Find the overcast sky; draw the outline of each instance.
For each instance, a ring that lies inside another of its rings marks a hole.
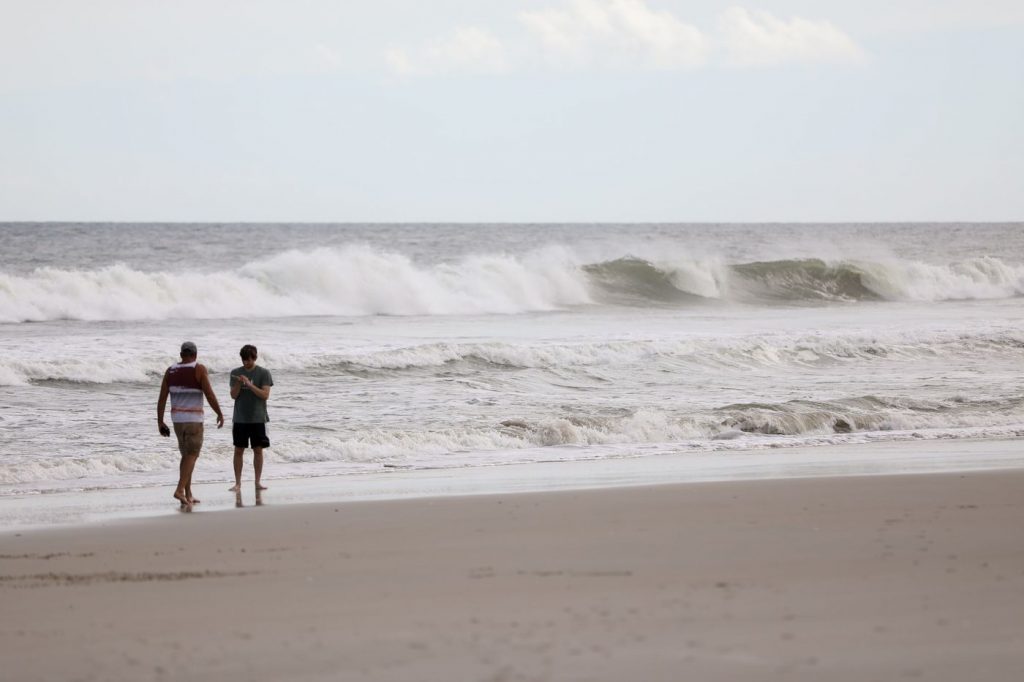
[[[757,4],[676,0],[417,0],[316,1],[0,0],[0,220],[223,221],[546,221],[601,222],[1024,220],[1024,3],[1019,0],[765,0]]]

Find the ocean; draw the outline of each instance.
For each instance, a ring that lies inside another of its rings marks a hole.
[[[313,225],[265,224],[0,224],[0,497],[174,486],[179,462],[175,445],[157,434],[155,408],[161,377],[185,340],[195,341],[229,421],[219,432],[208,409],[206,443],[194,477],[198,484],[232,480],[228,374],[243,344],[254,343],[273,378],[265,481],[389,471],[731,452],[901,440],[1014,438],[1024,435],[1024,224],[501,225],[489,224]]]

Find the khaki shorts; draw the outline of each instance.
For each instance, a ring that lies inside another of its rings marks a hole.
[[[182,456],[199,456],[203,444],[204,428],[204,423],[174,423],[173,426],[178,442],[180,452]]]

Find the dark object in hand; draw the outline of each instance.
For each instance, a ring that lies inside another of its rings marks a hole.
[[[162,436],[169,437],[170,433],[170,428],[165,424],[161,424],[159,428],[160,433]]]

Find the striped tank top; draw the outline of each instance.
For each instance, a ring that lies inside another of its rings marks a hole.
[[[189,363],[178,363],[168,368],[168,381],[171,404],[171,419],[173,423],[202,423],[204,419],[203,400],[204,396],[196,376],[197,360]]]

